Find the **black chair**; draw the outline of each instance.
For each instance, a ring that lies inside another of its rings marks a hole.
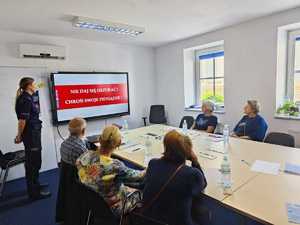
[[[60,166],[60,174],[58,191],[57,195],[56,210],[56,223],[62,223],[65,225],[85,225],[88,217],[89,210],[89,206],[87,202],[85,191],[82,186],[78,181],[77,168],[74,166],[64,162],[65,161],[61,161]]]
[[[3,195],[4,189],[6,181],[7,181],[8,173],[10,169],[11,168],[21,164],[24,164],[25,162],[25,151],[23,150],[16,151],[14,152],[10,152],[5,154],[4,155],[0,149],[0,165],[1,169],[0,178],[0,199]]]
[[[150,111],[149,122],[151,124],[166,124],[167,122],[165,110],[165,106],[163,105],[153,105],[150,107]],[[147,124],[146,122],[147,118],[147,117],[143,117],[145,127]]]
[[[194,123],[195,120],[194,119],[192,116],[185,116],[181,119],[180,123],[179,128],[182,128],[183,126],[184,120],[185,120],[187,124],[187,128],[190,129]]]
[[[272,132],[268,134],[265,139],[264,142],[267,143],[278,145],[286,146],[291,147],[295,147],[295,140],[293,136],[289,134],[276,132]]]
[[[82,184],[82,192],[84,196],[85,200],[88,205],[89,213],[88,211],[88,216],[86,221],[86,225],[118,225],[120,224],[120,220],[113,213],[110,208],[105,201],[102,196],[99,195],[99,194]]]

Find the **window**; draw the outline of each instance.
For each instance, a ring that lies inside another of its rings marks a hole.
[[[213,48],[197,50],[196,53],[196,103],[201,105],[201,101],[210,100],[214,101],[217,106],[217,110],[224,107],[224,53],[223,46],[219,46]]]
[[[288,50],[288,54],[287,71],[288,71],[287,75],[286,90],[286,94],[287,98],[298,104],[300,104],[300,30],[295,30],[297,31],[293,31],[289,32]]]

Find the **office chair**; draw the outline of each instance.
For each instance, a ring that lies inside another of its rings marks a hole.
[[[108,205],[105,201],[102,196],[86,186],[82,184],[81,185],[81,192],[84,197],[85,200],[86,198],[86,202],[88,209],[88,215],[86,221],[86,225],[103,225],[101,224],[110,225],[119,225],[119,220],[113,213]]]
[[[182,128],[183,126],[184,120],[185,120],[187,124],[187,128],[190,129],[194,123],[195,120],[194,119],[192,116],[185,116],[181,119],[180,123],[179,128]]]
[[[86,225],[86,223],[89,211],[89,206],[87,202],[86,195],[86,188],[82,186],[79,180],[77,173],[77,168],[73,165],[67,163],[62,160],[61,159],[60,168],[59,183],[56,202],[56,213],[55,218],[56,222],[60,224],[70,225]]]
[[[290,147],[295,147],[295,140],[293,136],[289,134],[277,132],[272,132],[268,134],[263,142],[278,145],[280,145]]]
[[[167,122],[165,110],[165,106],[163,105],[153,105],[150,107],[150,111],[149,122],[151,124],[166,124]],[[147,121],[147,117],[144,117],[142,118],[144,122],[144,126],[148,125],[147,124],[146,119]]]
[[[3,195],[4,189],[6,181],[7,181],[8,173],[10,169],[11,168],[21,164],[24,164],[25,162],[25,151],[23,150],[16,151],[14,152],[10,152],[5,154],[4,155],[0,149],[0,169],[1,167],[0,180],[1,184],[0,185],[0,199]],[[3,177],[2,175],[3,173]]]

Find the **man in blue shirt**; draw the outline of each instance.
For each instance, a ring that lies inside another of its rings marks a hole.
[[[259,115],[258,116],[259,110],[259,105],[257,101],[253,100],[249,100],[245,106],[244,109],[245,114],[235,127],[232,136],[237,137],[243,138],[244,139],[248,139],[256,141],[263,141],[268,127],[267,124],[263,118]]]

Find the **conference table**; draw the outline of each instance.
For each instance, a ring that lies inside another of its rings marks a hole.
[[[219,171],[224,154],[224,146],[222,137],[208,134],[204,132],[192,130],[188,130],[187,133],[192,139],[195,152],[207,178],[208,185],[204,192],[204,195],[220,203],[222,207],[226,207],[240,214],[248,217],[262,224],[287,225],[293,223],[288,222],[286,203],[300,203],[300,176],[289,174],[284,172],[284,166],[286,162],[300,164],[300,149],[281,146],[263,143],[231,137],[229,141],[228,153],[231,167],[231,174],[232,184],[230,193],[226,192],[221,184],[221,172]],[[142,168],[146,168],[148,163],[151,158],[161,157],[163,152],[163,137],[170,130],[175,129],[182,132],[182,129],[163,125],[150,125],[152,126],[143,127],[122,132],[125,143],[114,153],[116,157],[120,158]],[[278,175],[274,175],[252,171],[251,166],[256,160],[261,160],[279,163],[281,167]],[[148,148],[144,147],[148,144]]]

